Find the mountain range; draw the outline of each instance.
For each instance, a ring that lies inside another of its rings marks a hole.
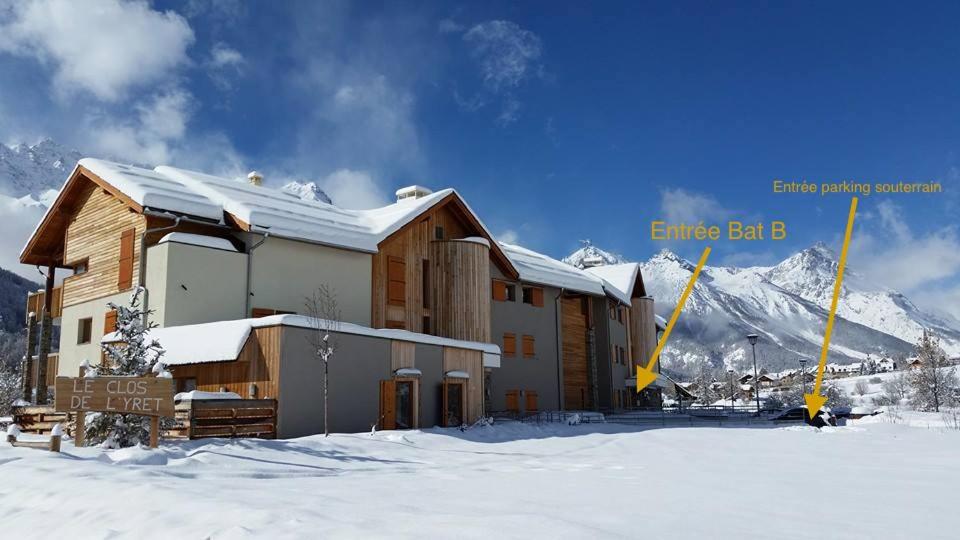
[[[757,347],[758,364],[772,371],[795,366],[801,358],[813,364],[818,361],[838,264],[837,255],[821,242],[787,258],[774,266],[745,267],[705,266],[663,353],[663,367],[678,372],[691,372],[705,362],[715,368],[728,367],[742,369],[753,363],[746,335],[754,332],[761,337]],[[960,322],[941,318],[924,312],[901,293],[871,282],[853,268],[847,267],[827,361],[842,364],[863,361],[867,356],[901,358],[909,356],[923,329],[931,330],[941,338],[941,345],[950,356],[960,355]],[[696,266],[667,249],[640,265],[648,295],[654,296],[656,313],[668,319]],[[612,260],[616,258],[591,245],[593,257]]]

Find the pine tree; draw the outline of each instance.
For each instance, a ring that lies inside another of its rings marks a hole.
[[[88,376],[120,376],[143,377],[152,372],[164,373],[163,366],[159,361],[164,352],[158,341],[147,338],[147,331],[157,326],[153,322],[144,327],[145,315],[150,315],[150,311],[144,312],[141,308],[142,287],[137,287],[131,295],[129,307],[112,303],[107,306],[117,312],[116,340],[101,345],[106,360],[88,372]],[[119,448],[149,443],[149,417],[131,414],[98,413],[88,416],[86,427],[86,439],[92,444],[98,444],[106,448]]]

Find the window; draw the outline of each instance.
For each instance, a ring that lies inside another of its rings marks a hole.
[[[503,338],[503,356],[514,356],[516,353],[516,339],[515,334],[511,333],[504,333]]]
[[[423,258],[422,263],[422,308],[430,308],[430,277],[429,270],[430,272],[429,261]]]
[[[611,320],[615,320],[616,318],[616,311],[615,313],[616,308],[615,304],[611,303],[609,309],[609,316]]]
[[[524,335],[522,339],[523,341],[523,354],[524,358],[533,358],[535,355],[535,340],[534,336]]]
[[[445,234],[444,227],[439,225],[438,225],[436,226],[435,227],[435,239],[438,240],[442,240],[445,238]]]
[[[387,303],[391,305],[401,306],[405,306],[406,293],[405,274],[405,261],[398,257],[388,257],[387,270]]]
[[[73,275],[81,275],[87,273],[88,269],[88,263],[87,259],[82,261],[78,262],[73,265]]]
[[[79,320],[78,328],[77,345],[91,343],[92,333],[92,318],[84,318]]]
[[[513,302],[516,300],[516,289],[515,285],[511,284],[506,284],[506,300]]]
[[[429,316],[422,316],[422,325],[421,332],[425,334],[429,334],[431,330],[431,321]]]
[[[130,228],[122,232],[120,242],[118,282],[118,288],[121,290],[132,288],[135,229]]]
[[[618,307],[617,310],[617,318],[618,322],[622,324],[624,321],[624,308],[622,307]]]
[[[538,307],[543,307],[543,289],[538,287],[524,287],[522,291],[523,297],[523,303],[529,304]]]

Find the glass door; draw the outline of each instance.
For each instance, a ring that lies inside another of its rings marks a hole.
[[[450,427],[456,427],[465,423],[464,408],[465,386],[463,382],[446,382],[443,387],[444,411],[444,425]]]

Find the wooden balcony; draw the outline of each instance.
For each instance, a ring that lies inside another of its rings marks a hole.
[[[42,290],[28,294],[26,307],[27,313],[33,313],[37,314],[38,320],[45,304],[45,292]],[[51,317],[55,319],[61,317],[62,311],[62,286],[58,286],[53,289],[53,293],[51,312]]]

